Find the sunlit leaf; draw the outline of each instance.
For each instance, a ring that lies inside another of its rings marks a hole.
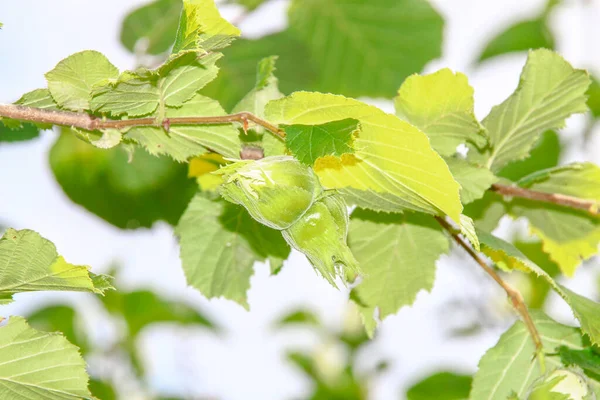
[[[402,85],[395,100],[396,114],[400,117],[422,130],[430,139],[432,147],[439,153],[443,155],[455,155],[458,145],[469,142],[482,149],[486,145],[487,140],[484,134],[484,129],[474,115],[474,108],[473,89],[469,84],[466,76],[461,73],[454,73],[448,69],[443,69],[431,74],[422,76],[418,75],[413,75],[407,78]]]
[[[542,239],[544,251],[557,263],[565,274],[571,276],[581,262],[597,253],[600,240],[600,220],[583,211],[576,210],[566,207],[526,200],[513,200],[510,211],[515,217],[527,217],[532,232]],[[521,179],[519,185],[535,191],[566,195],[597,202],[596,207],[600,206],[600,167],[590,163],[576,163],[563,166],[539,171]]]
[[[93,86],[105,81],[116,79],[119,73],[118,69],[112,64],[108,60],[104,55],[96,51],[86,50],[72,55],[60,61],[54,69],[45,74],[48,82],[48,88],[54,100],[63,108],[78,111],[89,109]]]
[[[513,392],[523,400],[530,385],[543,374],[540,370],[539,363],[531,360],[535,352],[534,344],[527,329],[523,323],[518,320],[508,331],[503,334],[497,344],[485,353],[479,363],[479,370],[474,376],[472,389],[469,399],[474,400],[505,400]],[[532,312],[533,320],[540,334],[545,350],[551,352],[562,346],[578,350],[583,349],[583,341],[579,329],[561,325],[555,322],[540,312]],[[561,358],[556,355],[544,357],[547,368],[561,367]],[[600,393],[600,385],[595,385],[594,389],[596,393]]]
[[[58,255],[54,244],[33,231],[24,229],[19,231],[9,228],[0,239],[0,304],[10,303],[14,293],[37,291],[82,291],[102,294],[106,290],[111,289],[107,275],[95,275],[89,272],[89,267],[69,264],[62,256]]]
[[[449,242],[447,237],[433,218],[423,214],[383,214],[358,209],[352,213],[348,242],[351,249],[357,260],[364,275],[363,280],[353,291],[363,307],[378,307],[380,319],[397,312],[401,307],[412,304],[420,290],[430,291],[433,286],[437,259],[449,250]]]
[[[265,261],[269,256],[286,260],[290,250],[281,236],[280,232],[260,224],[251,218],[243,208],[223,201],[212,201],[198,194],[192,200],[177,227],[176,233],[180,240],[182,264],[188,283],[208,298],[223,297],[233,300],[248,308],[247,295],[253,270],[253,266],[256,261]]]
[[[230,158],[239,158],[241,144],[238,134],[238,130],[231,124],[192,124],[188,125],[172,125],[167,133],[162,127],[136,127],[129,130],[125,136],[144,146],[151,154],[158,155],[165,154],[180,162],[186,161],[191,157],[200,155],[210,150]],[[227,114],[216,101],[200,95],[196,95],[180,107],[166,107],[165,114],[166,118],[182,117],[221,116]]]
[[[361,132],[354,142],[355,154],[344,154],[340,160],[332,157],[324,158],[314,167],[324,187],[338,190],[360,206],[379,210],[398,211],[409,209],[436,214],[445,213],[457,222],[462,209],[459,197],[459,185],[452,177],[443,159],[430,147],[428,138],[418,129],[394,116],[359,101],[335,95],[305,92],[299,92],[283,99],[270,102],[267,106],[266,116],[273,123],[317,125],[352,117],[361,123]]]
[[[575,317],[580,321],[582,331],[587,334],[593,343],[600,344],[600,304],[579,295],[561,285],[556,283],[552,277],[545,271],[530,260],[520,251],[511,244],[486,232],[478,231],[477,234],[481,243],[483,252],[487,255],[495,262],[506,269],[518,269],[534,274],[547,281],[550,285],[567,303],[571,308]]]
[[[590,83],[587,71],[575,69],[559,55],[549,50],[530,51],[527,62],[523,70],[518,88],[507,100],[493,108],[483,122],[488,131],[492,150],[487,165],[493,172],[497,172],[510,162],[526,158],[541,133],[549,129],[555,129],[564,127],[566,118],[575,113],[582,113],[587,110],[585,93]]]
[[[470,163],[463,159],[454,157],[444,158],[455,180],[459,183],[461,187],[460,194],[462,203],[466,205],[476,200],[481,199],[492,184],[498,181],[498,178],[487,168]]]
[[[228,46],[236,37],[240,36],[240,30],[222,18],[215,4],[214,0],[183,0],[183,8],[173,49],[173,54],[184,51],[204,51],[208,52]]]
[[[64,335],[69,342],[77,346],[84,355],[87,353],[88,349],[87,339],[79,328],[80,321],[77,320],[77,316],[74,309],[65,305],[55,305],[42,308],[28,315],[27,318],[28,323],[35,329],[47,332],[58,332]],[[113,295],[114,291],[108,291],[102,298]]]
[[[353,119],[342,119],[344,120],[334,121],[319,125],[283,125],[286,135],[286,146],[297,159],[305,164],[312,166],[319,158],[327,156],[333,156],[340,157],[345,154],[355,153],[352,144],[354,137],[360,130],[360,125],[358,121]]]
[[[47,400],[93,400],[88,388],[88,376],[85,369],[86,365],[78,351],[77,347],[70,343],[61,334],[40,332],[30,328],[22,317],[10,317],[8,324],[0,327],[0,377],[0,398],[15,400],[30,400],[34,399]]]

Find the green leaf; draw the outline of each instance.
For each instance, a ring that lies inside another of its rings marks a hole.
[[[237,37],[240,36],[240,31],[226,20],[222,18],[213,0],[183,0],[183,11],[180,18],[178,29],[173,50],[173,55],[183,51],[203,51],[208,52],[226,47]]]
[[[575,365],[581,368],[589,375],[593,377],[597,380],[600,378],[600,354],[595,351],[594,349],[589,347],[582,350],[576,350],[563,346],[558,349],[562,361],[565,365],[570,366]]]
[[[143,40],[145,52],[149,54],[160,54],[166,52],[173,44],[175,36],[177,32],[178,24],[182,8],[182,4],[180,0],[156,0],[136,9],[127,15],[123,21],[122,25],[120,38],[121,42],[129,51],[134,52],[138,43]]]
[[[338,190],[360,206],[378,210],[397,211],[408,209],[436,214],[445,213],[458,222],[462,207],[459,197],[459,185],[452,177],[443,159],[430,147],[428,138],[418,129],[394,116],[356,100],[329,94],[298,92],[283,99],[272,101],[267,105],[266,114],[268,120],[278,124],[297,124],[318,125],[347,118],[354,118],[360,122],[362,129],[360,135],[354,142],[355,154],[344,154],[340,160],[333,157],[324,158],[314,166],[324,187]]]
[[[182,264],[188,283],[208,298],[223,297],[235,301],[248,308],[246,293],[250,285],[250,278],[253,273],[253,264],[257,261],[264,261],[270,256],[286,260],[290,250],[282,237],[280,232],[260,224],[251,218],[243,208],[223,201],[211,201],[198,193],[192,200],[176,228],[176,233],[180,240]]]
[[[468,240],[476,251],[480,252],[480,245],[479,240],[477,236],[476,228],[474,225],[474,221],[469,217],[465,215],[461,215],[460,224],[460,230],[464,237],[468,239]]]
[[[354,289],[354,294],[359,300],[360,305],[364,307],[378,307],[380,320],[395,313],[402,307],[413,303],[418,293],[422,290],[430,291],[434,282],[437,259],[449,250],[449,242],[447,237],[433,218],[420,213],[386,214],[358,209],[352,214],[348,240],[350,248],[355,256],[364,275],[363,281]]]
[[[558,165],[561,151],[561,146],[558,134],[554,131],[550,130],[543,133],[540,137],[538,143],[534,146],[529,155],[526,159],[512,162],[498,172],[497,176],[510,180],[514,182],[530,174],[540,170],[554,167]]]
[[[88,266],[79,266],[67,263],[62,256],[59,256],[53,243],[31,230],[16,230],[9,228],[0,239],[0,304],[11,303],[13,294],[22,292],[41,291],[79,291],[103,294],[105,290],[113,288],[108,284],[107,276],[90,274]]]
[[[556,283],[548,273],[530,260],[520,251],[511,244],[486,232],[476,231],[482,247],[483,252],[487,255],[503,269],[519,269],[523,271],[530,272],[547,281],[550,285],[568,304],[571,308],[575,317],[580,321],[582,331],[590,337],[591,341],[595,344],[600,344],[600,304],[592,301],[571,291],[563,286]]]
[[[64,335],[67,340],[78,347],[83,354],[87,354],[88,348],[87,340],[77,325],[81,322],[77,320],[77,316],[74,309],[68,306],[63,305],[47,306],[28,315],[27,319],[30,325],[35,329],[47,332],[58,332]],[[102,299],[104,299],[108,296],[112,296],[115,291],[108,291]]]
[[[171,224],[176,224],[196,189],[195,181],[187,178],[186,166],[178,164],[166,157],[155,157],[140,148],[134,148],[129,163],[129,155],[122,146],[108,150],[98,149],[80,140],[65,128],[49,152],[50,166],[57,181],[71,200],[119,228],[151,227],[156,220],[164,220]]]
[[[119,73],[118,69],[112,64],[108,60],[104,55],[96,51],[86,50],[72,55],[59,62],[56,67],[45,75],[48,82],[48,88],[54,100],[63,108],[76,111],[80,111],[90,109],[90,102],[93,87],[98,84],[104,81],[117,79]]]
[[[116,81],[107,81],[104,85],[95,87],[93,91],[93,97],[90,103],[91,107],[95,112],[106,113],[116,116],[125,114],[131,117],[149,114],[158,109],[158,117],[164,118],[164,107],[179,107],[193,97],[198,91],[215,78],[218,72],[215,62],[222,56],[218,53],[198,58],[195,53],[187,53],[173,59],[158,69],[153,71],[143,70],[123,72]]]
[[[120,315],[124,318],[128,328],[129,338],[134,339],[138,336],[139,332],[150,324],[158,323],[171,322],[184,325],[197,325],[213,330],[217,330],[216,325],[200,312],[192,307],[181,302],[173,301],[163,298],[153,292],[146,290],[140,290],[126,293],[113,291],[109,293],[102,299],[107,310],[113,314]]]
[[[256,83],[253,89],[233,108],[232,113],[236,113],[246,111],[254,114],[261,118],[264,118],[264,112],[266,104],[270,101],[284,97],[278,88],[278,80],[275,75],[277,56],[272,56],[263,59],[257,64]]]
[[[39,136],[39,132],[38,128],[34,125],[29,123],[19,123],[18,127],[14,128],[5,125],[1,119],[0,122],[0,142],[16,142],[25,141],[37,138]]]
[[[29,327],[24,319],[20,317],[11,317],[7,325],[0,327],[0,347],[2,351],[0,355],[0,398],[15,400],[30,400],[34,399],[47,400],[93,400],[87,387],[88,383],[88,377],[85,369],[86,365],[75,346],[71,344],[60,334],[39,332]]]
[[[200,155],[210,150],[229,158],[239,158],[241,144],[237,129],[230,124],[196,125],[172,125],[167,133],[162,127],[135,127],[129,130],[124,136],[144,146],[151,154],[158,155],[165,154],[177,161],[184,162],[191,157]],[[200,95],[196,95],[180,107],[166,107],[165,114],[166,118],[181,117],[221,116],[226,114],[217,101]]]
[[[594,164],[588,162],[574,163],[535,172],[517,181],[519,186],[547,193],[558,193],[585,199],[597,200],[600,206],[600,167]]]
[[[525,217],[529,220],[531,231],[543,240],[544,251],[548,253],[566,275],[571,276],[581,262],[597,253],[600,240],[600,220],[583,211],[575,210],[565,207],[526,200],[514,200],[510,212],[516,217]],[[582,199],[595,200],[600,207],[600,168],[590,163],[575,163],[568,165],[539,171],[521,179],[519,185],[535,191],[573,196]]]
[[[356,119],[348,119],[334,121],[319,125],[283,125],[286,135],[286,143],[287,147],[296,158],[303,163],[311,166],[314,165],[318,158],[329,156],[333,156],[340,157],[345,154],[351,154],[355,152],[352,146],[353,140],[360,130],[360,124]]]
[[[553,278],[560,274],[560,270],[557,264],[551,260],[547,254],[543,251],[541,242],[524,242],[518,241],[513,244],[529,259],[546,272]],[[536,276],[532,274],[528,274],[530,286],[529,290],[526,290],[524,294],[529,307],[538,309],[542,309],[544,305],[551,288],[550,284],[546,280],[540,279]]]
[[[357,97],[361,96],[390,98],[394,95],[394,91],[408,75],[420,71],[427,62],[438,57],[441,53],[443,21],[440,15],[424,0],[381,0],[363,1],[325,0],[293,0],[289,12],[290,29],[307,45],[311,52],[311,59],[320,66],[320,71],[316,89],[323,92],[342,93],[348,96]]]
[[[232,110],[237,103],[250,91],[254,88],[257,78],[256,65],[262,60],[273,55],[278,55],[277,66],[277,74],[279,86],[283,93],[290,93],[296,90],[305,90],[313,85],[316,74],[316,70],[310,59],[310,55],[307,48],[288,31],[284,31],[253,40],[245,39],[236,40],[231,46],[223,50],[224,57],[219,62],[219,76],[202,90],[202,94],[218,100],[227,111]]]
[[[587,104],[594,118],[600,117],[600,83],[596,77],[592,77],[591,84],[586,93],[587,97]]]
[[[469,142],[480,148],[486,147],[487,140],[484,134],[484,129],[474,115],[474,90],[469,84],[466,76],[461,73],[454,73],[446,68],[429,75],[413,75],[407,78],[402,85],[395,100],[396,114],[402,119],[421,129],[430,139],[432,147],[440,154],[449,156],[455,154],[458,145]]]
[[[102,381],[97,380],[92,378],[89,382],[89,389],[94,397],[101,400],[117,400],[117,396],[114,388],[109,383]]]
[[[518,321],[506,332],[502,335],[498,343],[483,356],[479,363],[479,369],[474,377],[470,400],[504,400],[514,391],[519,398],[525,398],[529,386],[538,378],[543,375],[537,362],[531,361],[535,351],[535,347],[527,329],[523,323]],[[560,325],[540,312],[532,312],[532,318],[540,334],[545,350],[551,352],[561,346],[579,350],[583,348],[582,337],[579,329]],[[547,368],[561,367],[561,359],[556,356],[545,356]],[[596,386],[594,389],[598,394],[600,386]]]
[[[502,54],[525,51],[532,49],[546,48],[547,49],[554,49],[555,45],[555,41],[552,33],[548,27],[546,18],[542,17],[536,19],[518,22],[512,25],[488,42],[478,58],[479,62]]]
[[[541,133],[549,129],[558,129],[564,126],[566,118],[575,113],[582,113],[587,110],[585,93],[590,83],[587,71],[575,69],[558,54],[549,50],[542,49],[531,51],[521,76],[519,85],[515,92],[501,104],[494,107],[482,123],[488,130],[492,150],[487,165],[493,172],[497,172],[510,162],[526,158]]]
[[[250,11],[254,10],[264,3],[270,0],[234,0],[236,3],[241,5],[245,7]]]
[[[508,207],[501,196],[494,192],[490,191],[486,191],[481,199],[475,201],[465,206],[464,214],[472,218],[476,227],[486,231],[493,231],[497,226],[501,218],[506,215]]]
[[[22,106],[31,107],[49,110],[59,110],[59,108],[48,89],[37,89],[23,95],[20,99],[14,103]]]
[[[300,326],[304,325],[317,327],[321,326],[320,318],[310,310],[303,310],[301,309],[287,314],[278,320],[275,324],[279,328],[290,326]]]
[[[451,372],[438,372],[417,383],[408,389],[406,396],[408,400],[464,400],[468,398],[471,387],[472,377],[467,375],[461,375]]]
[[[488,169],[468,162],[466,160],[454,157],[450,157],[445,160],[454,178],[461,186],[460,194],[462,203],[466,205],[476,200],[481,199],[492,184],[497,182],[498,178]]]

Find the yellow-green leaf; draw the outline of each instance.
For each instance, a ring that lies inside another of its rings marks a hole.
[[[351,118],[358,120],[362,128],[360,135],[354,142],[355,154],[344,154],[341,158],[325,157],[317,162],[315,169],[324,187],[339,190],[358,205],[379,210],[398,211],[408,209],[436,214],[445,213],[458,222],[462,207],[459,196],[459,187],[442,158],[432,149],[425,134],[405,121],[359,101],[336,95],[306,92],[297,92],[288,97],[270,102],[266,109],[267,119],[277,124],[295,124],[318,125],[333,121]]]
[[[458,145],[469,142],[480,148],[486,146],[487,140],[484,134],[484,129],[474,115],[474,90],[469,84],[466,76],[460,72],[454,73],[446,68],[429,75],[413,75],[407,78],[398,91],[398,96],[395,100],[396,114],[402,119],[407,121],[425,132],[430,139],[432,147],[439,153],[443,155],[453,155]]]
[[[8,229],[0,240],[0,304],[11,303],[13,294],[22,292],[41,291],[78,291],[102,294],[106,290],[111,289],[108,277],[103,275],[95,275],[90,272],[88,267],[70,264],[61,256],[59,256],[53,243],[31,230],[20,230]]]
[[[173,50],[173,54],[185,51],[201,51],[208,52],[225,47],[231,43],[236,37],[240,36],[240,31],[221,16],[215,4],[214,0],[183,0],[183,10],[180,19],[179,26]]]

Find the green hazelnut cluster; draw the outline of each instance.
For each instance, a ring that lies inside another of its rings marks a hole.
[[[318,272],[332,284],[338,274],[336,267],[342,265],[346,272],[358,273],[358,265],[346,243],[349,219],[346,204],[341,196],[334,192],[324,191],[316,175],[311,168],[288,156],[275,156],[257,160],[239,161],[221,168],[217,173],[223,176],[223,182],[219,192],[226,200],[244,207],[254,219],[267,226],[281,231],[286,241],[294,248],[305,254]]]

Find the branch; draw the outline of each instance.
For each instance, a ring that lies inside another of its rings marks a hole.
[[[594,216],[600,216],[599,208],[600,206],[600,202],[593,200],[588,200],[570,196],[559,194],[548,193],[530,190],[516,186],[511,186],[500,184],[493,184],[491,190],[500,194],[507,196],[529,199],[542,202],[550,203],[566,207],[583,210]]]
[[[443,217],[435,216],[438,223],[451,235],[458,245],[464,249],[479,265],[482,269],[496,281],[504,290],[510,299],[513,307],[525,324],[530,334],[535,345],[537,354],[542,372],[546,371],[543,350],[543,344],[539,333],[533,321],[523,298],[520,292],[502,279],[498,273],[491,267],[485,261],[456,231]]]
[[[285,133],[276,126],[248,112],[243,112],[220,116],[196,117],[177,117],[160,120],[151,117],[121,120],[109,120],[95,117],[88,114],[65,111],[56,111],[10,104],[0,104],[0,117],[5,117],[23,121],[38,123],[47,123],[55,125],[66,126],[88,130],[115,129],[120,129],[137,126],[147,126],[162,127],[168,132],[170,125],[210,125],[237,122],[242,124],[245,131],[248,127],[248,120],[263,127],[282,139],[285,138]]]

